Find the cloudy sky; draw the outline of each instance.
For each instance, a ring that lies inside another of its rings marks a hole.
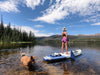
[[[68,28],[67,29],[68,34],[72,35],[83,34],[91,34],[100,33],[100,0],[0,0],[0,16],[3,15],[4,24],[6,25],[10,22],[11,23],[11,27],[15,27],[23,30],[24,31],[28,31],[26,32],[32,31],[35,35],[36,36],[48,36],[57,34],[61,34],[62,32],[62,28],[64,27]]]

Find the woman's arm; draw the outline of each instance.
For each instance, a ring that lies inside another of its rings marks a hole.
[[[69,41],[68,36],[66,31],[66,35],[67,41]]]

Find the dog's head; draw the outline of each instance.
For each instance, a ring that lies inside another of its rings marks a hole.
[[[31,56],[31,62],[34,63],[35,63],[35,56]]]
[[[31,56],[30,58],[30,62],[28,64],[29,70],[34,70],[35,68],[34,69],[35,60],[35,56]]]
[[[29,66],[34,64],[35,62],[35,56],[31,56],[30,59]]]

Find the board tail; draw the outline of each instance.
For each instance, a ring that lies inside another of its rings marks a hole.
[[[71,59],[75,60],[75,56],[73,52],[72,51],[71,49]]]

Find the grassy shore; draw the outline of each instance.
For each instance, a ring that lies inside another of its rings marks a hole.
[[[33,42],[0,42],[0,50],[3,49],[13,49],[22,47],[23,48],[28,46],[29,47],[33,46],[37,43]]]
[[[9,42],[13,44],[16,43],[34,43],[32,42],[26,42],[22,41],[24,42]]]
[[[29,43],[35,43],[33,42],[27,42],[23,41],[21,42],[0,42],[0,44],[10,44],[8,43],[13,44],[18,44]]]

